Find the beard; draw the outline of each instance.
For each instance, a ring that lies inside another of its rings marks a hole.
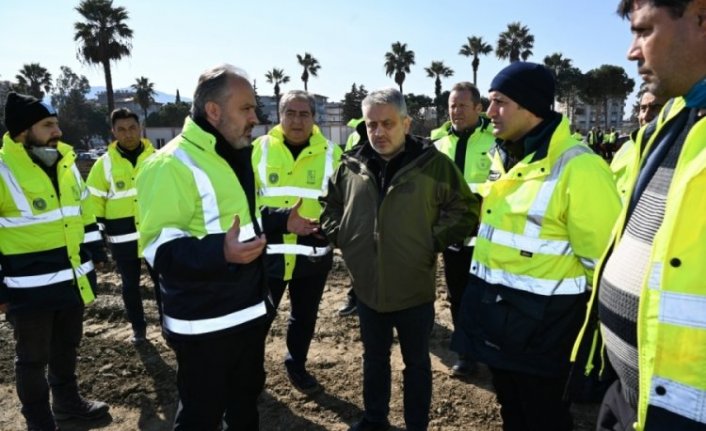
[[[50,138],[45,141],[39,139],[29,130],[25,139],[25,147],[38,147],[51,146],[56,147],[60,139],[61,138]]]

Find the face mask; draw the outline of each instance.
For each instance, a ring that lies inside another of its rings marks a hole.
[[[50,167],[54,165],[58,159],[59,155],[58,150],[52,147],[46,146],[33,146],[29,148],[30,154],[37,160],[42,163],[46,167]]]

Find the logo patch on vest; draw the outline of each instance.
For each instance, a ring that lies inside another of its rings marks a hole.
[[[125,182],[123,181],[117,181],[116,184],[116,188],[120,189],[124,189],[125,187]]]
[[[271,173],[268,179],[270,183],[274,184],[278,182],[279,180],[279,175],[276,173]]]
[[[38,210],[42,210],[46,209],[47,205],[45,200],[41,198],[35,198],[32,203],[34,208]]]
[[[530,257],[530,259],[533,255],[534,254],[528,251],[521,250],[520,253],[521,256],[526,257]]]
[[[316,184],[316,171],[314,170],[308,170],[307,173],[307,184],[313,185]]]

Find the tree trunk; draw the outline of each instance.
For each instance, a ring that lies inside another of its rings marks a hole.
[[[475,57],[474,58],[472,63],[473,73],[473,84],[477,86],[477,72],[479,65],[479,60],[477,56]]]
[[[110,68],[110,61],[108,60],[102,62],[103,65],[106,84],[106,91],[108,107],[108,114],[110,115],[114,109],[114,97],[112,81],[112,76]]]

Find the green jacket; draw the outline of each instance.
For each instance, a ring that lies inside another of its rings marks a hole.
[[[461,241],[473,232],[478,222],[479,201],[471,192],[461,173],[452,161],[440,152],[428,140],[407,136],[404,153],[399,156],[407,160],[392,177],[387,189],[381,191],[374,166],[380,160],[366,139],[356,150],[343,155],[341,164],[332,178],[326,195],[322,197],[323,211],[320,219],[322,229],[331,242],[340,248],[353,280],[353,286],[358,299],[378,312],[392,312],[434,301],[435,297],[437,254],[453,243]]]

